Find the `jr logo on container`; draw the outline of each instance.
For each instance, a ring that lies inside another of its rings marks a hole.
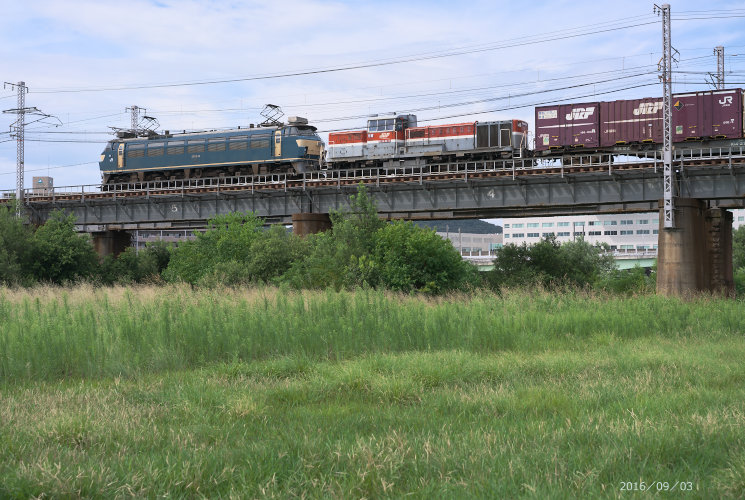
[[[585,108],[579,107],[581,108],[576,108],[572,109],[571,113],[568,113],[565,118],[569,121],[576,120],[583,120],[588,118],[594,113],[595,107],[583,107]]]
[[[733,100],[733,97],[731,96],[725,96],[723,99],[718,101],[719,104],[724,106],[728,106],[732,104]]]
[[[640,103],[637,108],[632,111],[635,116],[644,115],[650,115],[657,114],[659,110],[663,109],[663,102],[659,101],[660,102],[646,103]]]

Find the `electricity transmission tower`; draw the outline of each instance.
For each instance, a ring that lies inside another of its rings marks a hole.
[[[671,43],[670,4],[664,4],[660,6],[654,5],[654,12],[661,14],[662,24],[663,57],[659,65],[663,87],[663,180],[664,202],[663,212],[665,229],[675,229],[674,211],[675,207],[675,186],[672,163],[672,75],[673,49]]]
[[[136,137],[137,133],[137,129],[139,124],[139,114],[140,110],[145,111],[145,109],[135,105],[124,109],[131,112],[131,131]]]
[[[16,188],[16,216],[20,218],[24,194],[24,155],[25,125],[39,121],[45,118],[52,118],[52,116],[41,112],[37,107],[25,107],[25,97],[28,92],[28,88],[23,81],[16,83],[5,82],[3,87],[17,90],[17,107],[13,109],[5,110],[2,113],[11,114],[16,114],[16,121],[10,126],[11,136],[16,138],[17,142],[17,165]],[[30,122],[25,121],[27,116],[34,116],[38,118]]]
[[[150,136],[154,134],[159,125],[159,123],[157,119],[151,116],[144,115],[140,116],[141,111],[143,113],[148,112],[145,108],[135,105],[125,108],[125,110],[131,113],[131,124],[130,129],[123,129],[116,127],[110,127],[119,138],[131,138],[141,136]]]
[[[716,85],[716,89],[723,90],[725,86],[724,65],[724,46],[718,46],[713,50],[717,57],[717,66]]]

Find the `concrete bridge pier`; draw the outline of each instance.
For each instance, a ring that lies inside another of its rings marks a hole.
[[[660,220],[658,246],[657,290],[659,294],[681,296],[697,292],[711,292],[728,296],[734,296],[734,285],[732,263],[732,215],[728,210],[719,208],[708,208],[704,200],[689,198],[676,198],[675,219],[677,228],[670,230],[664,229],[664,208],[660,208]]]
[[[331,229],[332,226],[329,214],[317,213],[298,213],[292,214],[293,232],[300,236],[321,232]]]
[[[101,232],[96,232],[92,233],[92,239],[94,248],[101,259],[109,255],[117,256],[130,246],[131,242],[131,235],[129,232],[120,230],[108,230]]]

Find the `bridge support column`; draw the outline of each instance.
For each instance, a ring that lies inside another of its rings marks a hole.
[[[131,243],[131,234],[125,231],[117,230],[111,230],[103,232],[96,232],[92,233],[92,239],[95,251],[96,251],[101,259],[109,255],[117,256],[125,250]]]
[[[705,201],[689,198],[676,198],[675,218],[677,229],[665,230],[663,213],[661,208],[658,244],[657,292],[661,294],[681,296],[702,291],[712,292],[730,296],[734,295],[734,286],[732,264],[732,214],[724,209],[707,209]]]
[[[332,224],[328,214],[314,213],[298,213],[292,215],[293,231],[296,235],[303,236],[314,233],[322,232],[331,228]]]

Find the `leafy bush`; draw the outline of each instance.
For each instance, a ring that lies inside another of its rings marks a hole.
[[[164,242],[149,243],[144,249],[138,251],[133,247],[129,247],[117,257],[108,256],[102,261],[100,276],[101,282],[108,284],[126,284],[158,281],[161,272],[166,268],[170,259],[170,246]]]
[[[305,238],[304,257],[295,261],[283,278],[287,283],[296,288],[321,289],[331,287],[337,290],[362,286],[378,286],[379,278],[375,265],[370,259],[376,244],[376,232],[385,226],[386,222],[378,218],[376,204],[369,197],[365,186],[359,185],[357,195],[351,195],[348,209],[331,212],[332,230],[314,235],[309,235]]]
[[[28,227],[24,225],[21,219],[15,217],[11,206],[0,206],[0,283],[10,284],[15,283],[22,283],[28,279],[27,272],[29,253],[31,243],[32,233]]]
[[[421,228],[410,222],[396,221],[381,228],[375,233],[376,245],[373,255],[373,261],[368,267],[376,269],[380,277],[380,284],[388,289],[407,292],[416,290],[428,293],[439,293],[460,288],[468,283],[475,283],[477,271],[473,265],[464,261],[451,243],[438,236],[433,230]]]
[[[196,284],[203,276],[212,272],[219,263],[233,261],[245,263],[249,260],[252,244],[258,236],[263,222],[252,213],[232,213],[227,215],[217,216],[209,221],[207,231],[203,233],[197,233],[195,240],[183,242],[173,251],[168,266],[164,272],[164,278],[169,281],[182,281]]]
[[[639,294],[654,293],[656,289],[656,268],[649,273],[643,268],[637,265],[633,268],[624,270],[614,269],[600,277],[597,283],[598,288],[615,293],[628,295]]]
[[[745,267],[740,267],[734,271],[734,283],[736,296],[741,298],[745,296]]]
[[[559,244],[554,236],[550,236],[531,246],[523,245],[507,245],[497,250],[494,270],[487,273],[487,282],[495,288],[540,285],[546,287],[557,285],[567,285],[581,287],[594,284],[601,278],[614,270],[614,261],[612,256],[607,253],[607,245],[591,245],[582,239],[575,241]]]
[[[732,245],[733,247],[733,269],[737,270],[741,268],[745,268],[745,224],[733,231]]]
[[[465,262],[449,242],[442,239],[432,230],[399,221],[390,224],[379,218],[375,204],[369,197],[364,186],[360,184],[357,195],[351,195],[349,209],[331,213],[333,228],[329,232],[307,236],[306,241],[307,255],[303,258],[298,258],[284,276],[284,280],[295,288],[321,289],[331,287],[337,290],[359,287],[379,287],[408,292],[441,293],[475,283],[479,280],[475,267]]]
[[[66,216],[62,211],[54,211],[46,223],[37,229],[30,241],[29,258],[29,263],[28,267],[30,276],[39,281],[45,281],[60,284],[64,282],[90,278],[98,271],[98,258],[88,235],[80,235],[75,232],[75,219],[73,215]]]
[[[263,220],[250,213],[234,213],[210,219],[207,232],[195,235],[197,239],[181,243],[172,253],[168,266],[163,274],[167,281],[181,281],[208,286],[214,286],[219,284],[238,285],[256,282],[268,283],[277,280],[303,253],[305,246],[299,237],[289,232],[282,225],[275,225],[267,230],[263,230]]]

